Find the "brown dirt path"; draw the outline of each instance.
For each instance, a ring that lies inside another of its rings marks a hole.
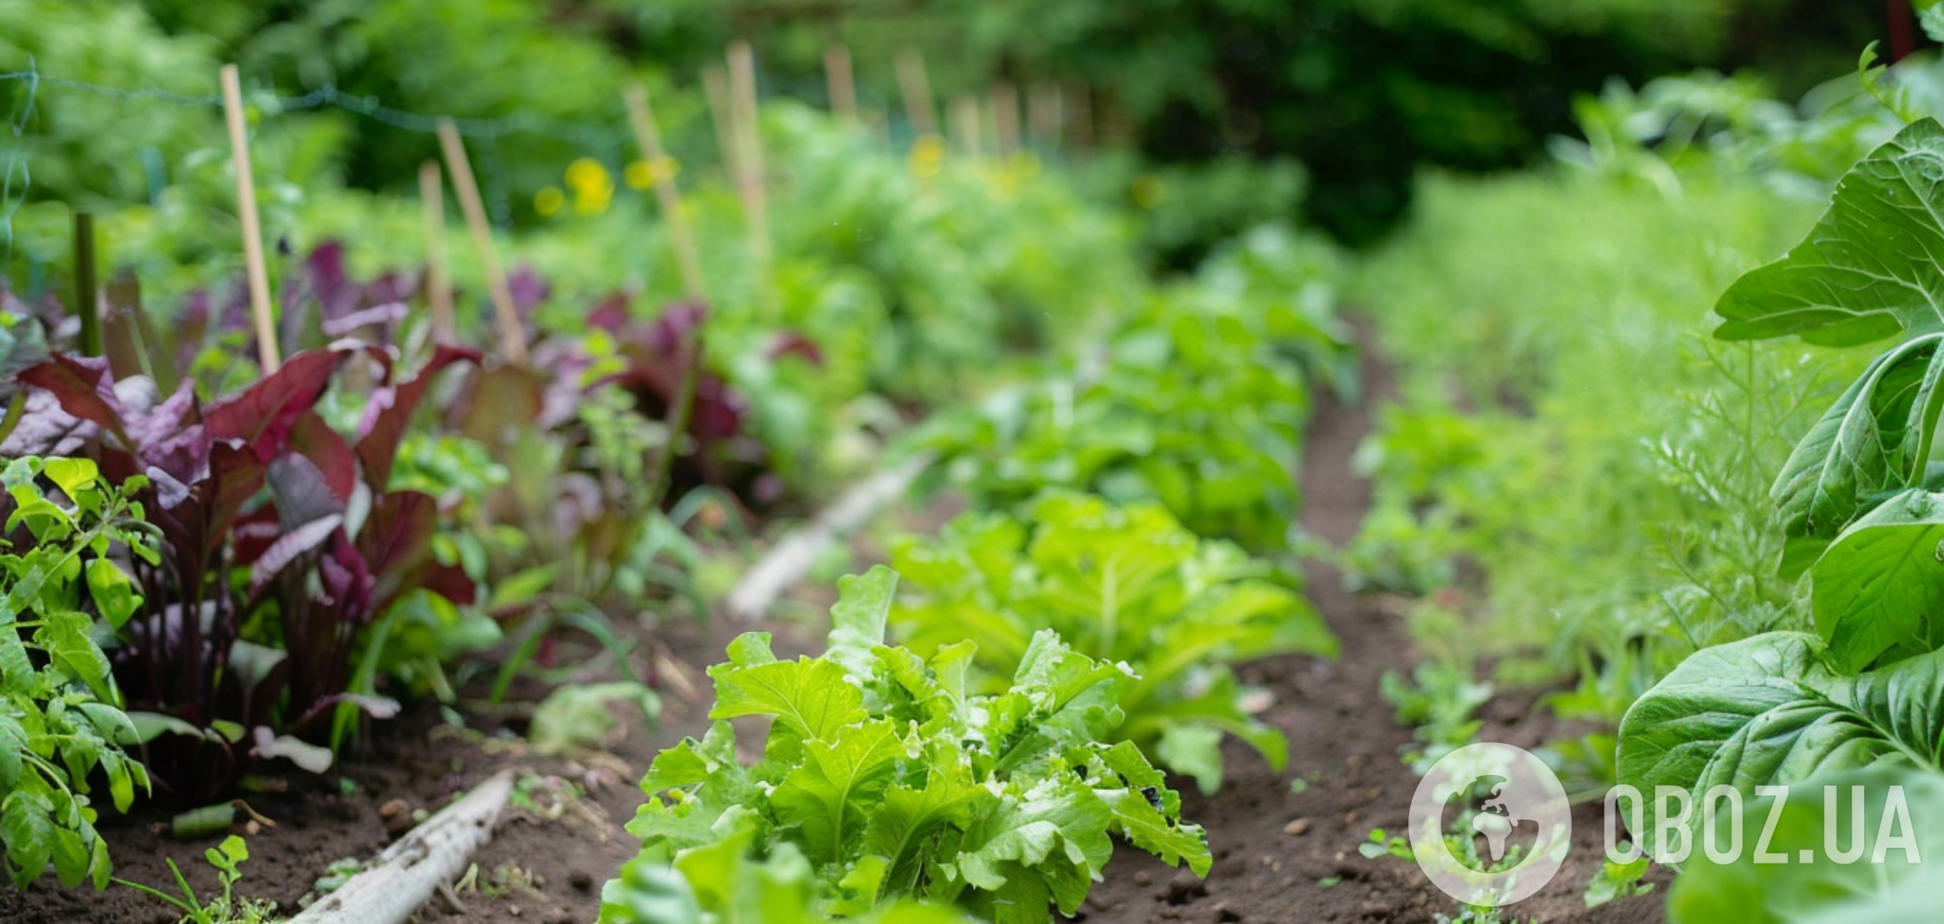
[[[1362,857],[1356,850],[1374,827],[1404,831],[1417,777],[1397,756],[1412,737],[1393,720],[1393,707],[1377,693],[1385,670],[1407,670],[1414,658],[1403,622],[1371,600],[1347,593],[1335,568],[1312,560],[1305,568],[1309,596],[1342,641],[1337,661],[1291,656],[1244,667],[1243,678],[1273,690],[1277,702],[1263,718],[1289,735],[1290,771],[1279,776],[1234,739],[1226,742],[1227,785],[1212,798],[1185,791],[1183,816],[1207,828],[1217,860],[1205,883],[1170,869],[1145,855],[1122,849],[1083,910],[1085,920],[1102,924],[1185,921],[1206,924],[1289,922],[1426,922],[1460,912],[1458,904],[1438,891],[1408,859]],[[1375,339],[1363,336],[1363,401],[1351,406],[1324,395],[1309,428],[1301,475],[1304,503],[1301,524],[1310,534],[1339,547],[1354,536],[1370,500],[1369,484],[1353,472],[1349,459],[1369,429],[1369,412],[1394,390],[1391,373],[1367,346]],[[1600,862],[1601,819],[1596,810],[1575,813],[1575,844],[1566,865],[1542,893],[1509,909],[1507,919],[1552,924],[1644,924],[1663,921],[1660,885],[1655,894],[1587,910],[1580,895]],[[1496,702],[1486,708],[1482,738],[1531,747],[1547,739],[1551,721]],[[1295,776],[1309,782],[1301,794],[1290,791]]]

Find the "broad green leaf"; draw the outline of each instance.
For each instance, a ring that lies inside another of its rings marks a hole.
[[[1100,755],[1108,770],[1122,782],[1122,787],[1098,791],[1111,812],[1119,831],[1135,846],[1147,851],[1171,866],[1185,862],[1197,876],[1205,876],[1213,862],[1205,832],[1200,827],[1179,822],[1179,797],[1167,787],[1163,774],[1151,766],[1145,756],[1131,742],[1122,742]]]
[[[54,457],[43,459],[43,472],[67,497],[74,498],[94,485],[100,474],[94,460],[83,458],[68,458]]]
[[[86,570],[88,590],[102,617],[112,629],[120,629],[144,601],[142,596],[136,593],[131,579],[120,567],[110,560],[97,558],[89,561]]]
[[[1653,856],[1654,787],[1673,785],[1697,797],[1721,783],[1749,793],[1758,785],[1788,785],[1822,773],[1864,768],[1880,763],[1917,765],[1937,773],[1944,744],[1944,651],[1927,653],[1853,678],[1832,674],[1820,664],[1821,641],[1809,634],[1776,632],[1704,650],[1692,655],[1630,708],[1621,722],[1618,760],[1619,780],[1647,795],[1648,831],[1634,832]]]
[[[27,790],[15,790],[0,798],[0,843],[5,845],[13,882],[22,889],[38,878],[53,856],[55,826],[51,817],[55,806],[43,794]]]
[[[1716,862],[1697,847],[1673,884],[1666,905],[1670,924],[1835,924],[1931,920],[1944,902],[1944,881],[1930,872],[1923,861],[1944,855],[1944,779],[1930,772],[1903,768],[1879,767],[1820,775],[1790,786],[1763,852],[1784,862],[1756,863],[1757,836],[1768,827],[1774,797],[1746,798],[1739,819],[1744,836],[1742,853],[1733,862]],[[1830,832],[1835,832],[1837,849],[1864,851],[1854,862],[1840,863],[1827,856]],[[1899,833],[1912,834],[1918,862],[1892,841]],[[1906,815],[1900,818],[1892,803],[1892,791],[1900,792]],[[1725,803],[1719,808],[1723,822],[1730,818],[1731,806]],[[1853,800],[1859,792],[1863,796],[1860,816]]]
[[[1769,492],[1781,515],[1786,537],[1811,549],[1825,545],[1890,491],[1913,486],[1922,481],[1944,394],[1937,385],[1944,374],[1944,335],[1929,335],[1912,340],[1878,357],[1798,442]],[[1803,548],[1791,549],[1791,560],[1803,560]]]
[[[1089,787],[1069,775],[1047,778],[1022,795],[1021,799],[981,818],[966,835],[955,868],[968,883],[988,891],[997,891],[1019,876],[1030,876],[1045,880],[1059,909],[1072,915],[1084,898],[1091,877],[1098,874],[1112,854],[1112,842],[1106,833],[1114,822],[1112,811]],[[1043,906],[1035,920],[1044,922]]]
[[[946,827],[964,830],[974,812],[997,803],[997,799],[988,789],[973,782],[954,743],[942,742],[931,754],[922,788],[895,784],[884,791],[880,808],[870,818],[862,848],[866,854],[890,858],[885,879],[886,897],[911,894],[923,873],[925,841]]]
[[[898,573],[879,564],[863,575],[849,575],[838,580],[839,598],[830,611],[832,626],[827,657],[841,665],[851,677],[861,682],[870,677],[874,660],[872,650],[884,642],[886,621],[898,582]]]
[[[780,729],[773,729],[767,751],[772,757],[792,763],[804,740],[830,740],[838,729],[866,719],[862,690],[848,681],[843,667],[832,661],[803,659],[792,662],[781,661],[753,662],[748,666],[735,663],[713,667],[708,673],[715,680],[717,700],[709,715],[712,720],[752,715],[774,716]]]
[[[894,760],[907,755],[895,727],[889,722],[873,721],[843,729],[834,740],[812,740],[805,745],[803,760],[778,783],[770,798],[779,822],[801,826],[802,843],[809,858],[819,864],[841,862],[851,841],[862,837],[867,822],[895,770]]]
[[[1944,612],[1944,496],[1914,489],[1892,497],[1845,530],[1811,569],[1812,605],[1817,631],[1828,644],[1827,656],[1832,666],[1842,674],[1860,671],[1878,660],[1931,651],[1944,645],[1944,620],[1935,618]]]
[[[1839,182],[1830,207],[1806,239],[1780,260],[1745,274],[1724,293],[1714,309],[1724,320],[1714,335],[1723,340],[1767,339],[1795,334],[1813,344],[1853,347],[1904,333],[1928,333],[1944,329],[1944,277],[1935,255],[1944,253],[1944,226],[1937,217],[1944,212],[1944,128],[1928,117],[1912,124],[1860,161]]]

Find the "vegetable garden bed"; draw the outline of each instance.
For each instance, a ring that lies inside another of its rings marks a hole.
[[[599,914],[600,888],[639,848],[622,827],[643,801],[636,781],[658,750],[706,729],[707,681],[702,672],[741,625],[721,617],[706,629],[685,621],[640,626],[636,660],[644,671],[658,664],[664,712],[653,726],[631,708],[616,708],[613,741],[563,757],[538,757],[529,743],[532,700],[467,714],[464,726],[450,724],[428,705],[389,723],[328,779],[290,778],[288,792],[247,795],[250,809],[276,824],[251,826],[240,894],[273,902],[286,915],[344,860],[370,856],[403,830],[413,813],[435,808],[500,769],[520,773],[519,794],[457,888],[420,911],[419,921],[588,922]],[[1372,828],[1400,829],[1417,778],[1397,755],[1410,745],[1410,731],[1393,723],[1394,706],[1376,693],[1383,673],[1410,667],[1409,641],[1382,598],[1349,594],[1329,565],[1309,565],[1312,596],[1343,644],[1337,660],[1288,655],[1243,666],[1242,677],[1275,697],[1262,719],[1290,736],[1289,771],[1274,772],[1237,739],[1226,742],[1227,782],[1213,797],[1184,792],[1182,813],[1207,829],[1216,862],[1205,881],[1122,847],[1076,919],[1103,922],[1429,921],[1453,907],[1406,859],[1361,854]],[[1368,506],[1368,486],[1348,461],[1368,429],[1367,406],[1389,391],[1387,370],[1366,353],[1362,373],[1369,397],[1357,406],[1326,399],[1312,425],[1302,472],[1305,530],[1333,544],[1349,540]],[[164,857],[175,857],[199,896],[215,892],[217,872],[198,857],[224,835],[184,840],[167,834],[167,817],[139,814],[103,829],[116,847],[117,875],[138,882],[169,882]],[[179,914],[132,890],[69,891],[46,881],[23,893],[0,892],[0,919],[85,920],[107,924],[174,921]],[[1649,897],[1585,910],[1579,886],[1595,871],[1583,858],[1598,856],[1598,814],[1579,812],[1574,863],[1520,912],[1544,921],[1614,924],[1663,920],[1659,901]],[[1535,746],[1555,737],[1555,720],[1529,715],[1530,697],[1513,697],[1486,706],[1481,738]],[[822,632],[810,625],[767,622],[780,651],[815,652]],[[595,657],[599,649],[581,645],[562,658]],[[922,522],[937,515],[920,509],[901,514]]]

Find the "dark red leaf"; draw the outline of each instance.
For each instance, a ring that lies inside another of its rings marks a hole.
[[[356,486],[358,466],[350,445],[315,412],[308,412],[300,417],[290,436],[290,449],[314,465],[318,475],[340,503],[348,503]],[[272,482],[276,486],[277,480],[273,467]]]
[[[235,398],[209,409],[205,417],[205,426],[212,440],[239,439],[254,452],[260,462],[267,463],[283,451],[286,439],[301,417],[311,411],[330,383],[332,376],[345,358],[345,352],[327,349],[301,352],[291,357],[272,375],[260,381]]]
[[[375,493],[383,493],[387,487],[399,444],[415,412],[437,374],[456,362],[479,362],[484,354],[472,349],[440,345],[427,364],[409,381],[382,388],[372,395],[359,429],[356,454],[367,483]]]
[[[116,436],[123,447],[132,448],[125,426],[127,408],[115,393],[113,379],[107,360],[56,354],[47,361],[23,371],[18,378],[19,382],[51,392],[66,412],[74,417],[93,423]]]
[[[378,610],[398,595],[417,586],[422,566],[429,558],[432,538],[437,528],[437,503],[431,496],[415,491],[395,491],[378,496],[357,537],[356,548],[364,562],[374,570],[371,599]]]

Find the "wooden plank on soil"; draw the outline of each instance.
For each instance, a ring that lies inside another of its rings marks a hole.
[[[514,787],[510,771],[501,771],[465,796],[435,814],[377,855],[366,869],[286,923],[291,924],[403,924],[443,886],[464,872],[473,853],[491,839],[494,826]]]
[[[844,539],[870,521],[881,509],[900,497],[935,459],[932,453],[921,453],[858,483],[806,525],[785,536],[750,569],[728,598],[727,608],[735,618],[749,620],[760,618],[783,592],[803,579],[818,556],[832,543]]]

